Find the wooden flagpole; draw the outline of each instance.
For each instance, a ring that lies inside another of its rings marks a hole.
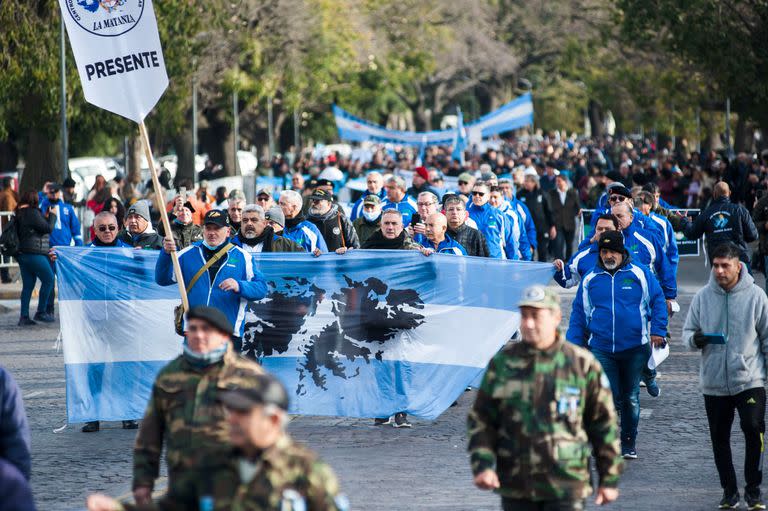
[[[164,201],[161,191],[161,187],[153,159],[152,152],[145,124],[142,120],[139,124],[140,135],[150,170],[154,189],[157,201],[157,206],[160,212],[161,219],[166,237],[172,237],[172,232]],[[170,253],[173,265],[174,272],[180,293],[183,307],[185,312],[190,309],[184,281],[176,250]]]

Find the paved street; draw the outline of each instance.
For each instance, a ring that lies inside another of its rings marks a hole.
[[[406,430],[373,426],[370,420],[305,417],[295,418],[289,427],[294,436],[314,448],[336,469],[355,510],[409,509],[458,510],[499,509],[497,497],[472,488],[465,446],[465,417],[474,393],[465,393],[458,404],[433,423],[413,419],[414,429]],[[58,327],[17,328],[18,303],[6,299],[0,318],[0,362],[13,372],[22,388],[33,433],[33,486],[39,510],[50,511],[81,508],[86,494],[97,490],[120,496],[129,490],[132,442],[135,432],[121,430],[118,423],[109,423],[99,434],[80,434],[79,425],[70,425],[56,433],[66,422],[63,359],[55,347]],[[629,463],[621,485],[621,501],[610,508],[625,510],[681,509],[690,510],[715,509],[721,494],[711,454],[702,396],[697,392],[698,355],[673,344],[673,355],[661,368],[662,397],[653,400],[642,390],[642,415],[638,447],[639,459]],[[682,325],[693,292],[706,280],[706,271],[701,260],[687,260],[680,269],[682,311],[672,321],[673,342],[679,341]],[[743,466],[742,441],[736,441],[735,466]],[[568,311],[572,294],[563,295]],[[736,424],[737,440],[741,437]],[[743,486],[741,470],[737,470]]]

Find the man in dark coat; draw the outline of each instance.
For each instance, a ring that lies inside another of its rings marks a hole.
[[[580,212],[579,200],[576,191],[569,184],[566,177],[559,173],[555,178],[555,187],[547,192],[552,218],[556,232],[555,238],[550,241],[550,254],[556,259],[570,260],[573,250],[574,237],[576,230],[576,218]]]

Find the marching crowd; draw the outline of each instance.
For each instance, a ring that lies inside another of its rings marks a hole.
[[[555,282],[565,288],[577,288],[566,332],[561,332],[559,295],[551,288],[529,287],[520,301],[522,342],[509,344],[490,362],[469,418],[469,447],[476,486],[500,492],[505,509],[581,509],[591,490],[588,460],[594,454],[598,475],[597,504],[615,501],[623,461],[637,458],[640,384],[655,398],[662,392],[648,358],[670,342],[669,317],[680,309],[677,303],[678,237],[704,237],[713,277],[694,299],[686,320],[682,342],[702,352],[701,380],[715,459],[724,493],[720,509],[737,508],[740,498],[730,452],[730,429],[738,410],[747,445],[745,499],[749,509],[764,509],[761,494],[768,318],[768,299],[750,275],[768,253],[768,197],[759,197],[766,184],[768,157],[727,159],[713,152],[705,156],[628,139],[580,140],[553,138],[508,142],[470,157],[463,166],[443,148],[430,148],[419,166],[409,156],[378,149],[365,164],[333,154],[321,159],[274,160],[274,172],[285,174],[286,190],[259,189],[251,205],[240,190],[208,192],[208,183],[179,182],[174,192],[160,191],[172,224],[166,234],[150,199],[120,197],[120,183],[98,180],[86,202],[93,213],[89,246],[160,250],[155,279],[160,286],[177,284],[171,254],[177,253],[191,309],[177,320],[177,330],[185,336],[183,354],[158,374],[144,420],[122,422],[125,429],[139,428],[135,449],[133,490],[138,509],[347,509],[331,470],[284,433],[288,396],[282,386],[255,362],[237,356],[242,346],[244,306],[267,295],[267,286],[253,255],[264,252],[347,253],[352,250],[417,250],[427,258],[434,253],[527,261],[552,261]],[[56,247],[84,244],[70,183],[47,183],[42,192],[28,191],[17,197],[7,181],[0,195],[0,210],[13,210],[17,239],[16,255],[23,283],[20,326],[53,321]],[[346,178],[365,177],[366,188],[353,204],[339,202],[339,181],[336,170]],[[168,495],[153,505],[151,496],[164,443],[170,478]],[[123,509],[123,505],[103,496],[92,496],[89,509]],[[581,208],[594,210],[582,242],[577,241]],[[405,412],[374,422],[410,428]],[[38,278],[41,282],[37,312],[30,317],[29,302]],[[687,206],[703,209],[693,221],[677,210]],[[182,401],[200,403],[199,413],[175,405]],[[748,244],[760,238],[760,258],[753,257]],[[97,422],[84,425],[83,432],[99,431]],[[455,190],[445,186],[448,176],[457,177]]]

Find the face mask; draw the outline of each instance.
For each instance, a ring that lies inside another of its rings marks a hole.
[[[222,245],[212,246],[210,244],[209,245],[207,241],[203,240],[203,243],[202,243],[204,247],[210,249],[208,250],[214,251]]]
[[[380,213],[364,211],[362,213],[364,218],[369,222],[374,222],[379,218],[380,214]]]
[[[206,367],[222,360],[227,350],[227,342],[218,348],[206,353],[201,353],[193,351],[189,346],[187,341],[185,338],[183,345],[183,355],[193,366],[200,367]]]

